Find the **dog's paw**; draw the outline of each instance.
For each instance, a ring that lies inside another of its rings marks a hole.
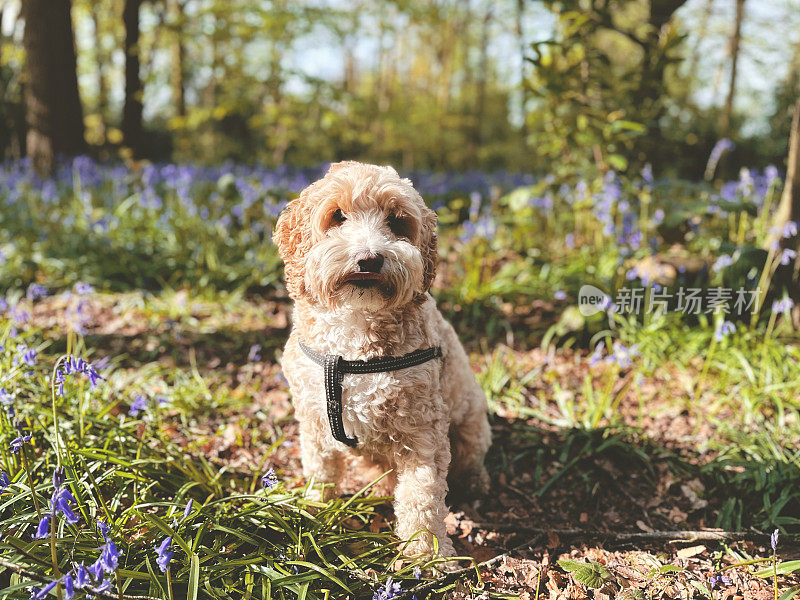
[[[455,549],[449,537],[445,536],[438,542],[438,553],[437,550],[437,544],[434,543],[434,536],[431,534],[422,534],[406,543],[403,549],[403,553],[406,557],[413,558],[421,558],[430,559],[438,557],[448,558],[456,555]]]

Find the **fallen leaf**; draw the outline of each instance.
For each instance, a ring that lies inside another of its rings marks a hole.
[[[636,523],[637,527],[643,531],[650,533],[654,532],[653,528],[652,528],[642,521],[637,519]]]
[[[701,554],[706,551],[706,547],[703,545],[694,546],[683,548],[677,551],[677,557],[683,559],[687,559]]]

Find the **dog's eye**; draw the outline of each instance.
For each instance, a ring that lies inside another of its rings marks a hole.
[[[341,209],[337,209],[332,215],[331,220],[332,226],[336,226],[340,225],[347,220]]]
[[[411,237],[412,229],[410,221],[405,218],[390,212],[386,219],[386,222],[391,231],[398,237]]]

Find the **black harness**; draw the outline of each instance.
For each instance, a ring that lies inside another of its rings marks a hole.
[[[299,346],[306,356],[315,363],[323,367],[328,419],[333,437],[337,440],[351,447],[355,447],[358,442],[358,438],[348,438],[344,430],[342,416],[342,383],[344,374],[365,374],[394,371],[419,365],[442,356],[442,349],[438,346],[414,351],[399,357],[384,356],[366,360],[344,360],[341,355],[321,354],[316,352],[300,341]]]

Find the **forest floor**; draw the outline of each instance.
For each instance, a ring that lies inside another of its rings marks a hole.
[[[772,557],[769,538],[751,530],[745,539],[715,539],[714,517],[727,503],[723,491],[709,488],[719,451],[713,443],[725,411],[705,415],[703,407],[686,405],[694,374],[665,366],[646,378],[621,371],[613,386],[618,398],[613,424],[605,416],[590,427],[571,427],[564,421],[587,377],[600,378],[589,369],[585,351],[565,349],[552,353],[499,346],[488,354],[470,347],[473,367],[484,387],[492,387],[490,375],[500,365],[506,377],[521,383],[512,397],[502,397],[501,385],[489,391],[493,442],[487,461],[492,479],[492,494],[481,500],[451,498],[447,526],[459,553],[480,562],[496,559],[481,571],[483,591],[475,576],[466,576],[447,596],[453,598],[716,598],[774,599],[773,577],[756,577],[755,572],[773,564],[768,560],[741,567],[737,563]],[[99,294],[88,300],[85,343],[98,356],[112,357],[118,371],[140,372],[143,368],[195,371],[214,399],[172,427],[172,438],[188,450],[234,470],[250,471],[264,464],[274,467],[287,486],[302,485],[297,429],[287,385],[275,360],[288,333],[287,301],[283,298],[197,300],[180,291],[166,297],[137,294]],[[43,330],[57,352],[65,343],[62,337],[65,300],[58,295],[36,304],[31,323]],[[566,559],[582,562],[585,558],[605,566],[600,588],[588,588],[557,563]],[[343,488],[352,494],[366,483],[352,465]],[[369,528],[389,528],[393,515],[388,498],[384,512]],[[781,540],[780,559],[800,558],[800,549]],[[796,576],[778,576],[777,586],[782,592],[800,583]],[[251,347],[260,344],[260,360],[252,360]]]

